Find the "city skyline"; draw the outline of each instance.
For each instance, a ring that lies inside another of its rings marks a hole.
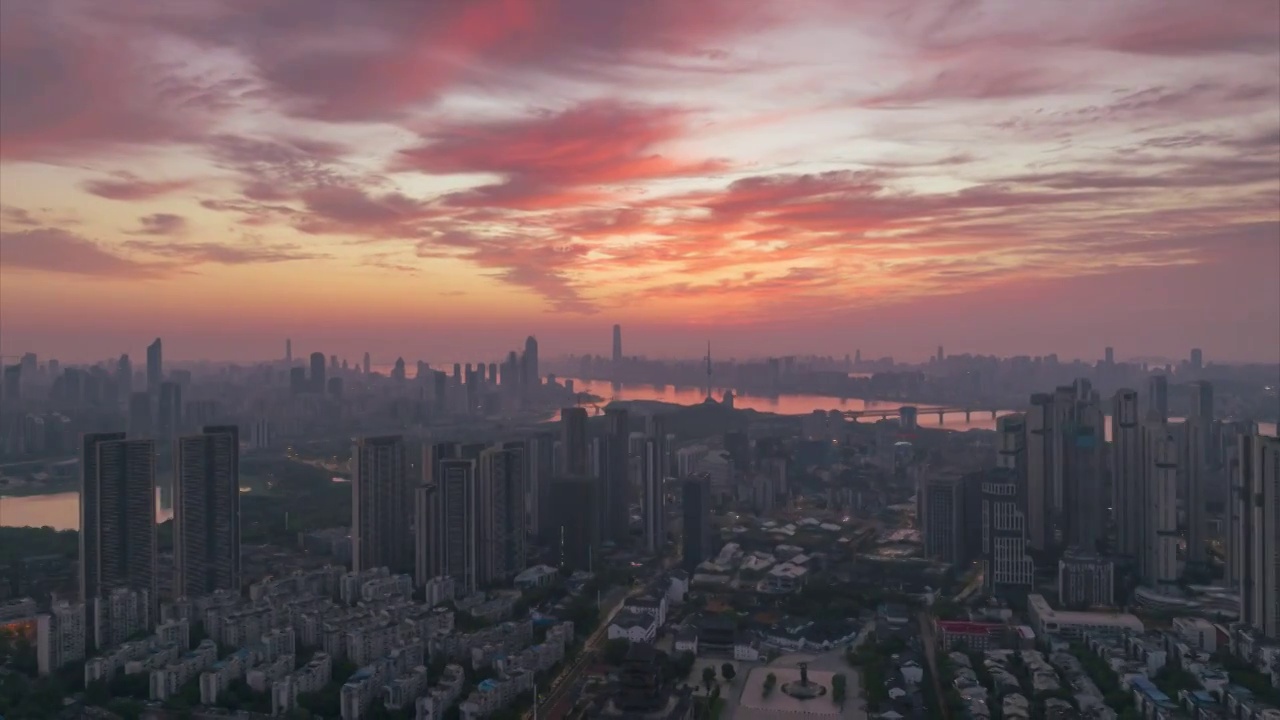
[[[140,0],[5,3],[0,18],[0,163],[0,322],[5,356],[30,350],[75,361],[139,352],[145,339],[162,335],[174,360],[275,358],[285,336],[303,347],[381,351],[395,337],[408,355],[447,345],[455,356],[484,356],[531,332],[560,352],[607,354],[610,324],[627,327],[627,346],[655,356],[692,354],[709,337],[720,356],[741,356],[767,343],[813,353],[925,357],[936,343],[963,351],[1091,356],[1103,344],[1181,358],[1191,335],[1210,358],[1275,362],[1280,344],[1280,223],[1276,222],[1280,124],[1280,6],[1268,1],[1090,3],[1087,10],[1051,3],[742,3],[654,0],[641,18],[623,5],[582,0],[378,5],[288,0],[262,12],[215,0],[159,9]],[[336,34],[316,17],[340,17],[351,32]]]

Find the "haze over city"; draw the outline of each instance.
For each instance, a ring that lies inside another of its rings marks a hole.
[[[262,9],[227,0],[172,2],[5,2],[0,9],[0,239],[0,341],[7,356],[35,349],[71,361],[96,361],[163,335],[173,359],[272,359],[285,336],[347,356],[451,358],[490,355],[533,331],[556,353],[602,352],[610,323],[626,323],[634,346],[653,356],[696,356],[707,338],[726,356],[765,355],[764,345],[842,356],[855,348],[920,361],[940,342],[957,352],[1091,357],[1110,344],[1124,357],[1182,357],[1193,343],[1221,361],[1276,361],[1280,356],[1280,176],[1280,83],[1276,39],[1280,7],[1272,0],[1085,2],[645,2],[507,0],[447,3],[286,0]]]
[[[1280,0],[0,0],[0,720],[796,720],[1280,720]]]

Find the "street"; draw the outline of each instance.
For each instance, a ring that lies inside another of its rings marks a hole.
[[[525,712],[525,720],[537,717],[546,720],[563,717],[571,707],[573,690],[580,682],[582,673],[594,660],[595,655],[606,639],[609,623],[621,608],[626,598],[642,593],[644,588],[632,588],[620,587],[612,590],[602,601],[603,608],[599,625],[583,644],[580,652],[571,664],[565,667],[557,677],[553,679],[546,695],[541,697],[535,709]]]

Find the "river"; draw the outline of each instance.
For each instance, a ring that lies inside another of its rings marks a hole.
[[[989,412],[974,412],[968,419],[963,412],[945,414],[940,425],[937,413],[929,414],[929,409],[940,406],[926,403],[868,401],[819,395],[792,394],[775,397],[735,396],[734,403],[736,408],[791,415],[805,415],[817,410],[859,411],[864,410],[895,410],[903,405],[913,405],[919,409],[919,422],[922,427],[938,427],[949,430],[994,429],[996,422]],[[0,526],[49,526],[59,529],[77,529],[79,524],[79,494],[76,490],[43,495],[0,497]],[[575,390],[605,398],[605,402],[646,400],[685,405],[698,404],[706,398],[702,388],[623,384],[616,389],[608,382],[569,378],[575,382]],[[172,518],[171,500],[166,491],[157,504],[158,521]],[[1261,432],[1272,435],[1276,433],[1276,424],[1262,424]],[[725,392],[724,388],[713,388],[714,397],[719,401]],[[1016,411],[997,411],[998,416]],[[1106,436],[1110,436],[1109,417]]]

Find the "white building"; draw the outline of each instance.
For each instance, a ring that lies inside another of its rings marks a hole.
[[[82,661],[86,658],[86,648],[85,605],[80,603],[73,604],[63,601],[52,607],[50,613],[37,615],[37,656],[38,670],[41,675],[47,675],[68,663]]]
[[[656,617],[650,614],[633,610],[624,610],[617,613],[611,621],[607,631],[609,640],[620,639],[626,639],[633,643],[652,642],[656,635],[657,623]]]
[[[1029,620],[1037,636],[1043,638],[1050,634],[1056,634],[1070,640],[1082,639],[1086,633],[1117,634],[1128,632],[1141,634],[1144,630],[1144,626],[1140,619],[1127,613],[1089,612],[1078,612],[1053,609],[1041,594],[1030,594],[1027,599]]]

